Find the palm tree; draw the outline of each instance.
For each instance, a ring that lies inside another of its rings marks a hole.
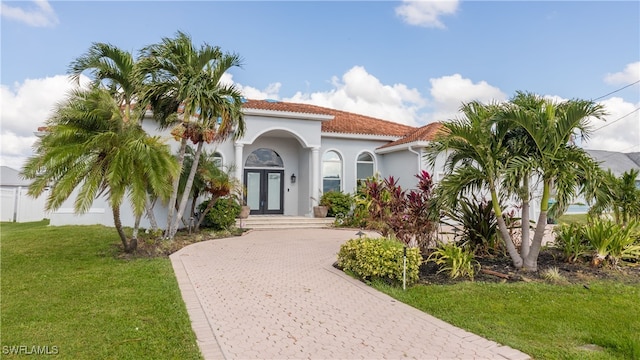
[[[547,220],[548,205],[552,188],[555,192],[556,204],[559,212],[564,211],[573,197],[588,183],[595,180],[597,166],[586,152],[570,143],[575,131],[586,138],[589,132],[587,118],[592,117],[600,119],[605,115],[602,106],[589,101],[575,100],[557,103],[528,94],[521,93],[510,103],[499,105],[485,105],[475,102],[464,104],[461,109],[465,117],[444,123],[444,131],[427,148],[427,159],[433,164],[440,153],[448,153],[446,164],[447,175],[441,183],[441,191],[447,195],[447,201],[452,204],[463,191],[486,188],[490,193],[501,236],[515,267],[535,271]],[[524,243],[519,254],[509,234],[498,198],[516,192],[525,203],[529,198],[529,184],[522,177],[539,176],[543,187],[540,208],[541,210],[531,244]]]
[[[597,175],[597,165],[585,151],[573,144],[573,138],[577,135],[585,139],[590,135],[589,118],[602,119],[606,114],[602,106],[592,101],[575,99],[558,103],[551,100],[537,97],[537,102],[533,101],[534,106],[524,106],[516,101],[505,105],[500,115],[501,121],[511,122],[513,127],[520,127],[527,133],[533,146],[525,155],[517,155],[512,158],[509,165],[510,169],[526,169],[539,177],[542,183],[542,193],[539,216],[528,254],[522,258],[524,270],[537,270],[537,259],[540,251],[549,209],[549,201],[553,189],[557,214],[565,211],[572,199],[589,181],[594,181]],[[536,96],[529,94],[530,99],[536,100]]]
[[[73,61],[69,67],[68,72],[73,80],[79,83],[80,75],[86,71],[90,71],[93,79],[92,85],[98,87],[103,87],[107,88],[123,111],[123,121],[128,122],[131,118],[132,106],[137,94],[141,82],[138,78],[139,74],[136,70],[137,63],[134,59],[132,54],[107,43],[93,43],[87,52]]]
[[[455,208],[459,196],[467,191],[475,191],[486,188],[490,193],[492,206],[497,218],[498,227],[506,248],[517,268],[522,267],[523,262],[510,236],[505,220],[501,215],[503,213],[499,199],[508,191],[502,181],[505,170],[504,160],[507,156],[506,136],[509,129],[504,123],[497,123],[496,119],[500,106],[495,104],[486,105],[477,101],[473,101],[462,105],[461,110],[464,117],[451,120],[443,123],[443,128],[437,137],[426,148],[426,158],[433,165],[440,154],[446,153],[445,170],[447,174],[441,182],[439,191],[444,202],[450,208]]]
[[[24,177],[33,180],[27,192],[32,196],[40,196],[48,186],[52,189],[46,201],[46,210],[51,211],[59,208],[72,194],[75,189],[79,189],[73,206],[77,213],[86,213],[98,196],[107,196],[114,218],[114,224],[126,252],[134,252],[137,246],[136,238],[129,242],[124,232],[120,216],[120,208],[124,198],[128,198],[137,217],[144,212],[149,189],[162,198],[167,198],[171,190],[171,177],[177,177],[178,168],[167,146],[157,137],[149,137],[138,124],[124,122],[118,105],[107,90],[94,87],[90,90],[77,90],[72,92],[66,101],[58,106],[47,123],[48,132],[36,143],[34,156],[28,159],[22,171]]]
[[[623,173],[620,177],[616,177],[611,170],[606,171],[601,171],[600,179],[601,183],[594,184],[589,189],[589,197],[596,200],[589,212],[591,216],[597,215],[607,212],[613,212],[614,216],[615,222],[626,226],[632,220],[640,220],[640,189],[637,188],[635,183],[640,171],[637,169],[631,169]]]
[[[164,128],[174,126],[171,132],[180,143],[178,162],[182,173],[185,152],[188,140],[197,145],[194,161],[176,214],[174,205],[178,197],[179,178],[174,179],[172,195],[170,199],[169,211],[165,236],[170,239],[174,237],[186,206],[195,176],[204,143],[221,142],[231,137],[238,138],[244,134],[245,125],[242,114],[242,95],[234,85],[220,83],[223,75],[231,68],[242,66],[239,55],[222,52],[220,48],[205,44],[196,50],[190,37],[184,33],[178,32],[175,38],[163,38],[161,42],[142,49],[139,72],[145,76],[145,86],[142,98],[151,104],[156,118]]]

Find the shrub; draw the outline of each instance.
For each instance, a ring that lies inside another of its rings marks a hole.
[[[348,215],[351,211],[354,202],[353,197],[349,194],[336,191],[330,191],[323,194],[320,201],[320,205],[327,206],[328,208],[328,216],[333,217],[341,213],[344,216]]]
[[[473,279],[477,269],[480,265],[474,258],[474,252],[466,246],[461,246],[455,243],[441,243],[431,254],[426,261],[432,261],[439,265],[440,269],[437,273],[448,271],[450,278],[467,277]]]
[[[591,248],[584,236],[584,228],[579,224],[573,223],[571,224],[566,224],[558,226],[554,229],[555,237],[554,247],[558,249],[562,252],[564,261],[571,263],[588,254]]]
[[[417,188],[409,191],[402,189],[397,180],[391,176],[383,180],[376,177],[365,180],[359,190],[357,204],[355,213],[362,214],[361,209],[365,209],[366,218],[364,221],[367,227],[381,232],[383,236],[392,235],[405,244],[415,244],[424,249],[429,247],[433,239],[433,234],[436,228],[435,221],[438,215],[432,200],[433,182],[428,172],[423,171],[417,175],[418,181]]]
[[[445,215],[462,226],[461,237],[460,242],[468,244],[477,254],[495,254],[501,252],[502,243],[498,237],[498,228],[497,219],[493,210],[493,204],[492,200],[480,200],[474,195],[470,198],[464,197],[459,200],[455,209],[445,211]]]
[[[403,278],[403,257],[404,245],[397,241],[383,238],[361,238],[357,239],[351,239],[342,245],[338,254],[338,264],[343,270],[352,272],[357,277],[362,280],[368,281],[378,279],[395,284],[401,283]],[[419,268],[422,262],[422,257],[418,248],[407,248],[406,280],[408,285],[414,283],[418,280],[419,274]]]
[[[241,206],[233,198],[225,197],[221,197],[216,200],[213,206],[203,222],[202,226],[204,227],[211,228],[217,231],[222,230],[226,230],[230,228],[235,224],[235,220],[241,210]],[[198,206],[199,210],[202,211],[206,208],[209,201],[205,201]]]
[[[620,260],[632,260],[636,261],[640,259],[640,245],[638,242],[638,229],[640,229],[640,224],[636,221],[629,222],[627,226],[607,220],[596,219],[593,223],[587,225],[584,231],[585,237],[594,250],[592,265],[597,266],[601,265],[606,259],[612,267],[617,265]]]

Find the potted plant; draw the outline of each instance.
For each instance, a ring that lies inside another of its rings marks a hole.
[[[313,207],[313,211],[314,217],[319,218],[323,218],[327,217],[328,212],[329,208],[329,203],[328,205],[327,200],[323,195],[320,200],[318,205],[317,205]],[[317,200],[316,199],[312,197],[313,200]]]

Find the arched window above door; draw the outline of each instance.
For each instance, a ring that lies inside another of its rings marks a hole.
[[[253,151],[247,158],[245,163],[245,167],[258,168],[283,168],[284,164],[282,159],[279,154],[274,151],[270,149],[264,148],[260,148]]]

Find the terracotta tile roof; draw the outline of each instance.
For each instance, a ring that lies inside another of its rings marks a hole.
[[[438,122],[434,122],[418,128],[411,132],[401,139],[384,145],[379,148],[383,148],[420,141],[429,141],[433,140],[438,132],[442,128],[442,124]]]
[[[334,119],[322,123],[322,132],[358,134],[396,136],[399,137],[404,136],[417,128],[414,127],[376,118],[348,112],[326,108],[314,105],[266,100],[249,100],[242,106],[253,109],[279,111],[301,113],[327,115],[333,115]]]

